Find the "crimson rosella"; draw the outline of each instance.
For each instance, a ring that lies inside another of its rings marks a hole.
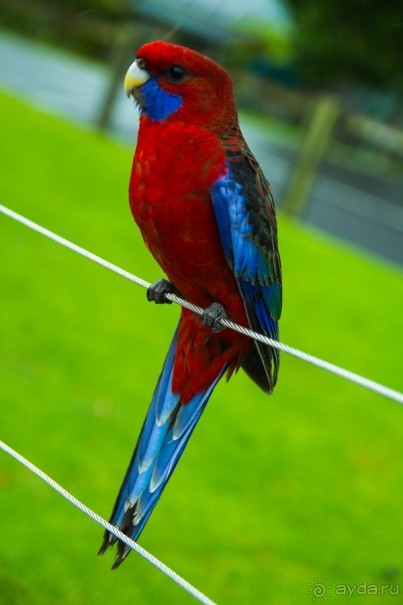
[[[275,209],[270,187],[239,129],[232,79],[226,71],[212,60],[190,49],[157,40],[141,47],[125,78],[126,93],[134,97],[140,109],[140,125],[129,188],[130,208],[147,246],[170,280],[161,279],[148,289],[147,298],[157,303],[167,302],[164,294],[173,292],[206,310],[202,317],[183,309],[146,418],[112,513],[111,523],[137,541],[180,457],[191,434],[214,388],[225,372],[228,378],[241,367],[265,392],[270,393],[275,386],[279,367],[279,351],[219,325],[224,317],[278,340],[278,321],[281,311],[281,268],[278,248]],[[100,552],[118,540],[118,549],[114,567],[118,566],[131,550],[107,531]]]

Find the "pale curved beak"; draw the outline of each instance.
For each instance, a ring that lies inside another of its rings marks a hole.
[[[145,70],[138,67],[137,61],[134,61],[130,66],[126,74],[124,81],[124,88],[127,95],[129,97],[143,84],[151,78],[150,74]]]

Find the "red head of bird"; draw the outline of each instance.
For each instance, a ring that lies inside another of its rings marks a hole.
[[[124,85],[127,94],[132,95],[140,105],[142,116],[146,116],[152,121],[173,120],[194,125],[196,124],[222,134],[237,123],[237,115],[233,89],[233,81],[227,72],[219,65],[212,60],[193,50],[161,41],[144,44],[138,51],[136,59],[128,69]]]

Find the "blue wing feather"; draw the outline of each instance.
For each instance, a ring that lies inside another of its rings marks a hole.
[[[275,218],[269,186],[257,169],[249,162],[246,155],[240,156],[237,162],[228,162],[228,173],[216,181],[211,190],[211,195],[221,241],[227,261],[233,270],[239,289],[244,301],[246,310],[251,327],[276,340],[278,339],[278,322],[281,312],[282,293],[280,260],[278,255]],[[260,357],[265,368],[270,391],[275,384],[279,363],[278,351],[261,344],[256,344]],[[261,191],[266,186],[266,200]]]

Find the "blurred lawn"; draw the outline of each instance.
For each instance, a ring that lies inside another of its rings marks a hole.
[[[326,577],[328,584],[402,583],[403,488],[402,457],[402,409],[397,405],[283,354],[280,382],[273,397],[264,396],[242,373],[218,387],[163,498],[144,532],[141,543],[221,604],[269,603],[275,605],[311,603],[309,582]],[[143,290],[1,216],[1,281],[1,438],[23,453],[99,513],[108,517],[149,401],[179,313],[178,308],[147,305]],[[2,148],[1,202],[68,238],[151,281],[160,275],[131,220],[126,197],[132,153],[103,137],[73,127],[6,97],[0,97]],[[192,599],[135,554],[116,572],[109,572],[112,556],[96,557],[103,531],[18,464],[1,453],[0,472],[0,605],[48,605],[192,603]],[[280,241],[284,268],[285,302],[282,324],[282,340],[402,390],[402,279],[394,270],[281,220]],[[397,603],[396,597],[382,596],[382,604]],[[361,595],[350,602],[364,602]]]

